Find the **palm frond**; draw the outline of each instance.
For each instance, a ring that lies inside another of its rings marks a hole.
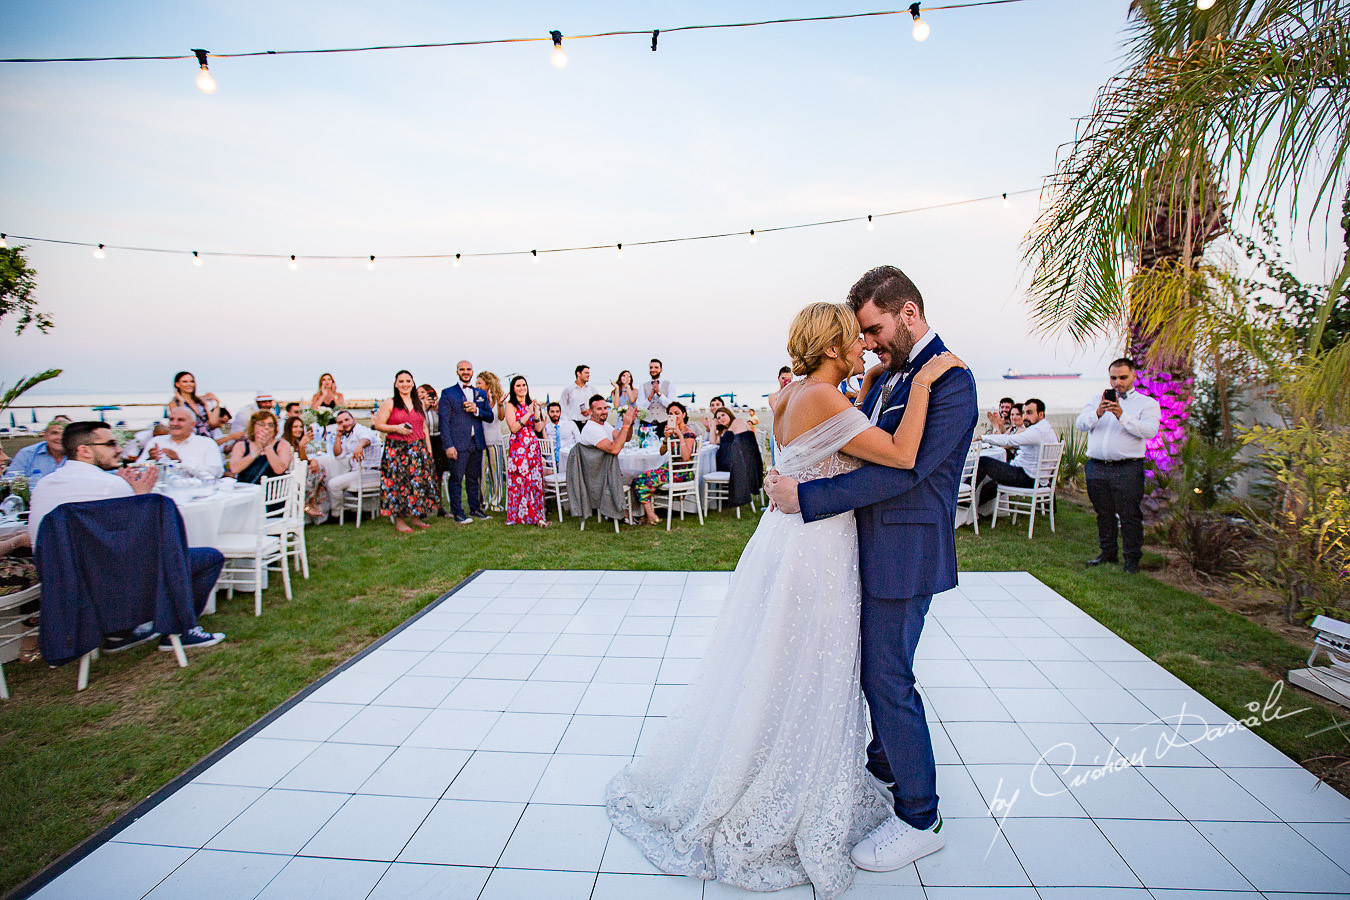
[[[49,369],[35,375],[23,377],[11,388],[5,389],[4,385],[0,383],[0,412],[7,408],[24,393],[36,385],[56,377],[62,373],[62,369]]]
[[[1092,113],[1081,122],[1075,140],[1062,148],[1056,173],[1046,180],[1043,211],[1022,245],[1032,269],[1030,289],[1033,320],[1040,330],[1065,330],[1077,340],[1104,333],[1124,312],[1119,285],[1144,244],[1158,236],[1160,208],[1201,213],[1196,186],[1225,185],[1234,204],[1287,197],[1290,215],[1322,213],[1345,171],[1350,140],[1350,108],[1344,101],[1350,82],[1350,0],[1244,0],[1221,4],[1227,26],[1205,28],[1197,39],[1193,10],[1178,11],[1182,0],[1141,0],[1140,6],[1160,9],[1160,18],[1177,20],[1172,31],[1153,39],[1158,46],[1182,45],[1174,55],[1146,55],[1142,42],[1135,53],[1142,57],[1100,91]],[[1198,253],[1213,224],[1201,220],[1181,241]],[[1310,194],[1303,192],[1307,177],[1321,175]]]

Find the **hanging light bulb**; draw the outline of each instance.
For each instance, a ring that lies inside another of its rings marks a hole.
[[[375,255],[370,255],[366,268],[369,271],[373,271],[375,268]]]
[[[104,250],[104,244],[99,243],[93,253],[93,258],[102,260],[106,258],[106,254]]]
[[[451,266],[458,268],[461,266],[461,254],[457,252]]]
[[[196,79],[196,85],[201,92],[212,95],[217,89],[217,84],[208,67],[208,51],[201,49],[193,49],[199,64],[199,72]]]
[[[1006,192],[1002,193],[1002,205],[1004,209],[1008,209],[1011,205],[1010,201]]]
[[[874,227],[873,216],[869,214],[867,217],[866,231],[870,232],[874,231]]]
[[[289,258],[288,268],[292,271],[296,271],[298,269],[298,265],[295,254],[291,254]]]
[[[192,255],[193,259],[192,260],[194,266],[199,267],[203,265],[203,261],[200,256],[198,251],[193,250]]]
[[[623,259],[623,246],[621,242],[616,245],[616,259]]]
[[[920,3],[916,2],[909,5],[909,10],[913,19],[912,35],[915,41],[922,42],[928,38],[931,30],[929,25],[920,17]]]
[[[1197,8],[1201,10],[1207,10],[1213,7],[1215,3],[1215,0],[1197,0]]]
[[[0,249],[5,249],[9,247],[6,240],[7,235],[4,233],[0,233]]]
[[[752,245],[757,243],[758,239],[755,230],[751,229],[749,232],[749,241]]]
[[[535,263],[539,263],[539,258],[538,251],[531,249],[532,261]]]
[[[560,31],[556,30],[552,30],[550,34],[553,44],[553,49],[550,56],[550,61],[555,68],[562,69],[566,67],[568,63],[568,56],[562,48],[562,43],[563,37]]]

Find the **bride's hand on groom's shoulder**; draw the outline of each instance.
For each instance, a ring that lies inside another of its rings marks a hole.
[[[948,351],[944,351],[928,360],[915,377],[916,382],[930,386],[944,374],[952,368],[968,368],[960,358]]]

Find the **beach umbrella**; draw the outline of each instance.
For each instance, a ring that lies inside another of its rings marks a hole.
[[[36,411],[36,408],[32,408],[31,413],[31,419],[32,423],[37,423],[38,419]]]
[[[162,417],[166,419],[168,418],[169,412],[167,406],[163,407],[163,412]]]
[[[688,398],[690,405],[695,405],[695,394],[692,392],[684,394],[678,395],[679,399]]]
[[[10,418],[10,427],[15,429],[16,425],[15,417],[13,413],[11,413]]]

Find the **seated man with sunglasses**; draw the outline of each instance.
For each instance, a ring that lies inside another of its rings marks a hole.
[[[120,469],[119,446],[105,422],[88,421],[71,423],[62,434],[65,463],[32,488],[28,527],[31,543],[36,549],[41,521],[45,515],[61,504],[125,497],[150,492],[159,474],[154,468]],[[187,548],[193,588],[194,609],[199,617],[207,602],[224,562],[221,552],[212,548]],[[150,622],[131,631],[106,636],[104,652],[117,652],[158,637]],[[179,636],[184,648],[209,646],[224,640],[225,634],[207,632],[197,624]],[[173,650],[166,635],[160,639],[160,650]]]

